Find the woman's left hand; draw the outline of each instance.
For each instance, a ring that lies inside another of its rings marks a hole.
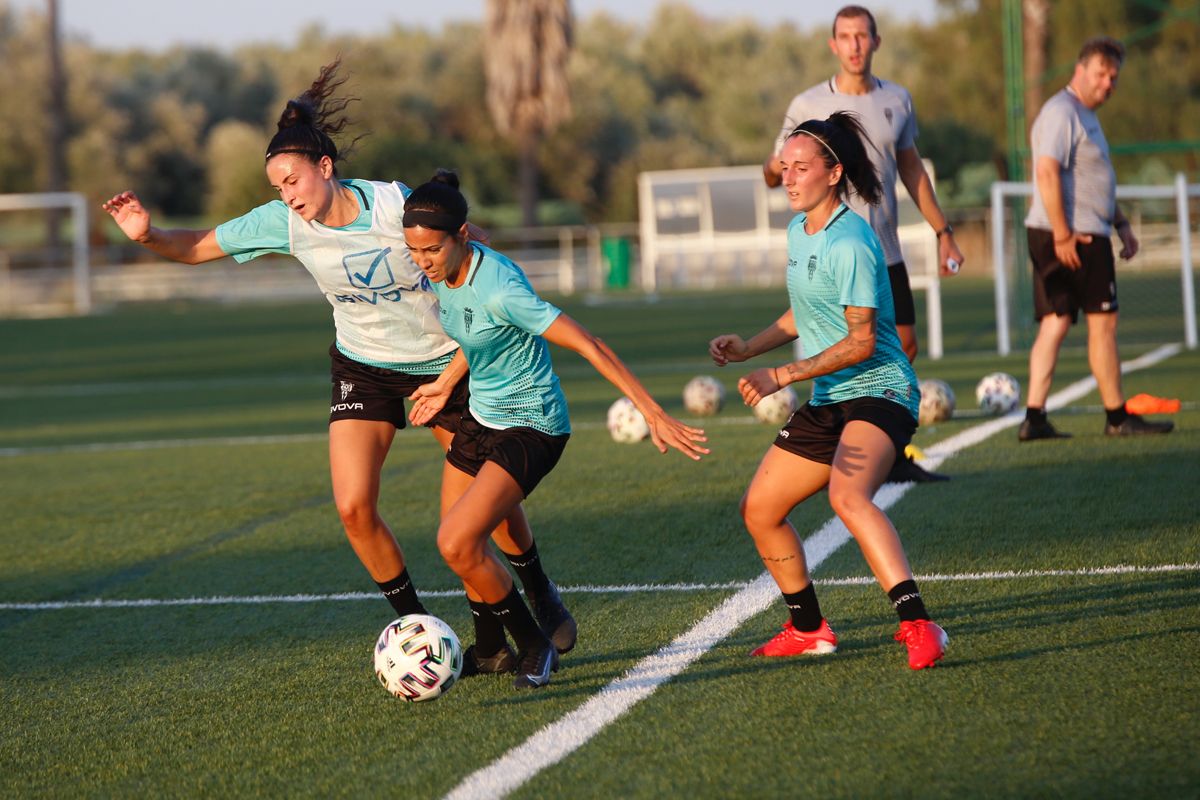
[[[418,387],[409,397],[412,403],[408,420],[415,426],[425,425],[430,421],[446,406],[451,394],[451,389],[434,381]]]
[[[673,447],[693,460],[698,460],[712,451],[698,443],[706,442],[707,438],[703,429],[691,427],[661,411],[655,414],[646,417],[650,429],[652,441],[661,453],[666,453],[668,447]]]
[[[783,385],[779,381],[776,369],[767,367],[756,370],[739,379],[738,386],[740,392],[746,405],[752,407],[756,406],[763,398],[780,390]]]

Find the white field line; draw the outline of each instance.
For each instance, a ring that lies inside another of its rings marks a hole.
[[[683,670],[754,615],[778,601],[778,589],[766,571],[760,577],[729,598],[674,641],[643,659],[576,709],[543,728],[487,766],[467,776],[446,795],[446,800],[472,800],[479,797],[502,798],[586,743],[611,722]],[[1018,425],[1023,415],[1018,410],[1006,416],[978,425],[928,448],[923,465],[931,470],[959,451],[975,445],[1002,430]],[[852,537],[836,516],[803,543],[810,570],[816,570],[822,562]],[[1053,410],[1088,394],[1096,386],[1092,377],[1074,383],[1049,398],[1046,408]],[[1136,360],[1122,364],[1123,373],[1147,367],[1180,352],[1181,345],[1162,346]],[[875,504],[885,510],[901,499],[913,484],[885,484],[875,496]]]
[[[42,611],[177,607],[186,606],[254,605],[378,601],[379,592],[346,592],[348,593],[195,597],[183,598],[98,599],[70,601],[10,602],[0,604],[0,611]],[[919,583],[997,581],[1059,577],[1082,577],[1200,572],[1200,561],[1178,564],[1140,565],[1118,565],[1075,569],[990,571],[950,574],[919,574],[914,577]],[[753,582],[735,582],[701,583],[596,585],[558,586],[562,594],[592,594],[679,593],[744,590]],[[814,584],[824,587],[847,587],[873,585],[877,582],[873,576],[856,576],[843,578],[815,579]],[[462,589],[421,591],[422,598],[462,597]]]

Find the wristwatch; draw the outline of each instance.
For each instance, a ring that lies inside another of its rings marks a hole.
[[[936,236],[939,238],[946,234],[953,234],[953,228],[948,222],[944,227],[936,232]]]

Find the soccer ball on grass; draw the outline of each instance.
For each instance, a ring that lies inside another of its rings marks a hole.
[[[448,624],[436,617],[424,614],[410,614],[397,619],[387,625],[379,636],[374,649],[374,668],[379,681],[388,692],[409,703],[434,699],[446,693],[456,682],[461,672],[463,661],[463,654],[458,637]]]
[[[1020,386],[1016,379],[1007,373],[995,372],[982,377],[976,388],[976,399],[981,410],[985,413],[993,415],[1001,415],[1006,414],[1016,408],[1020,397]]]
[[[953,391],[949,385],[944,381],[936,379],[925,379],[920,382],[919,424],[923,426],[933,424],[950,419],[955,409],[956,399]]]
[[[723,385],[712,376],[702,375],[693,378],[685,385],[682,396],[684,406],[689,413],[698,416],[710,416],[720,412],[725,398],[725,391]]]
[[[774,393],[763,398],[752,409],[755,417],[761,422],[772,425],[784,425],[798,407],[799,403],[796,393],[789,385]]]
[[[607,413],[607,427],[614,441],[621,443],[635,443],[646,439],[650,433],[649,427],[644,417],[628,397],[621,397],[611,405]]]

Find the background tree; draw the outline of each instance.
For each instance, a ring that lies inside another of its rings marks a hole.
[[[518,151],[518,190],[524,225],[534,225],[537,221],[538,178],[538,148],[545,135],[570,116],[571,111],[567,72],[572,36],[572,21],[569,0],[487,0],[485,18],[487,44],[484,54],[484,70],[487,80],[487,105],[499,133],[514,140]]]

